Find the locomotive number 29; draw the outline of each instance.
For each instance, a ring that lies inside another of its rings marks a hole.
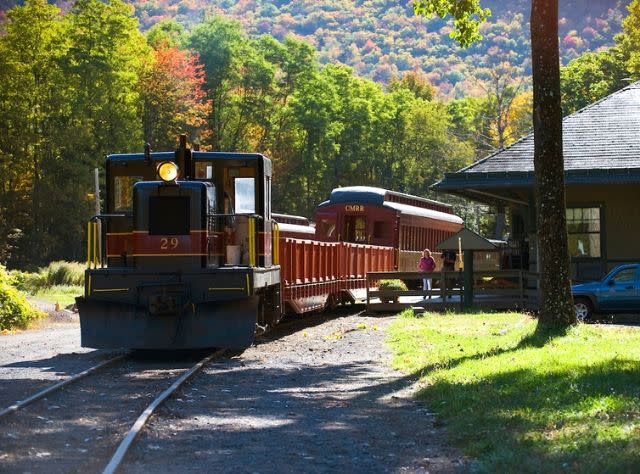
[[[176,249],[178,246],[179,242],[177,238],[173,237],[174,238],[161,238],[160,243],[161,241],[161,247],[159,247],[163,250],[172,249]]]

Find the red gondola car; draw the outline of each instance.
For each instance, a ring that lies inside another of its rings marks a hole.
[[[287,238],[308,239],[316,240],[316,232],[315,225],[312,225],[306,217],[274,213],[272,215],[273,220],[279,225],[280,238],[289,237]]]

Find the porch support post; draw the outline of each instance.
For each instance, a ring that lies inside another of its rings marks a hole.
[[[472,307],[473,301],[473,250],[466,250],[463,252],[464,256],[464,271],[463,269],[464,286],[463,305],[466,310]]]

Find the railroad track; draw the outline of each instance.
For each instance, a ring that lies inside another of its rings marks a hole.
[[[144,372],[152,372],[148,364],[129,373],[125,371],[122,375],[125,379],[138,380],[134,390],[148,392],[145,380],[154,385],[155,394],[159,393],[161,384],[163,389],[141,413],[129,428],[123,437],[123,423],[119,419],[110,423],[122,426],[107,436],[109,440],[101,441],[103,452],[90,456],[96,459],[109,459],[103,465],[105,474],[110,474],[115,472],[154,411],[184,383],[212,360],[221,357],[226,351],[220,350],[207,355],[189,367],[169,368],[170,372],[180,371],[179,375],[170,377],[173,383],[166,389],[166,377],[156,378],[152,375],[144,375]],[[99,374],[106,368],[130,360],[130,354],[124,354],[107,360],[30,396],[0,411],[0,425],[8,423],[3,429],[12,441],[24,439],[30,445],[34,440],[49,439],[43,432],[59,429],[54,421],[30,412],[27,408],[31,406],[35,409],[34,403],[46,397],[60,398],[58,392],[72,384],[77,384],[91,374]],[[58,425],[82,425],[92,421],[97,425],[88,429],[98,431],[108,431],[109,421],[100,424],[100,419],[103,412],[119,417],[124,412],[118,402],[118,393],[114,398],[114,405],[96,403],[94,399],[106,396],[97,389],[88,387],[83,390],[88,396],[81,396],[81,403],[67,402],[70,410],[81,410],[94,403],[92,408],[99,413],[91,416],[74,412],[75,419],[58,421]],[[8,466],[2,467],[4,459],[20,458],[31,459],[54,457],[46,445],[43,449],[31,447],[19,454],[3,451],[3,443],[0,438],[0,470],[4,471]],[[56,440],[59,450],[72,451],[71,458],[78,452],[86,457],[90,449],[78,448],[74,451],[73,442],[85,444],[93,438],[86,438],[86,429],[78,435],[75,431],[83,431],[72,426],[67,440],[62,448],[60,440]],[[120,388],[113,382],[114,376],[108,374],[102,375],[102,385],[113,386],[116,392]],[[142,398],[150,399],[149,392],[142,395],[132,395],[125,392],[119,394],[119,398],[137,400]],[[21,429],[19,422],[22,414],[30,419],[31,426]],[[47,414],[52,408],[59,409],[62,404],[39,408],[41,415]],[[74,464],[73,469],[94,471],[98,466],[85,467]],[[15,471],[24,471],[24,466],[14,465]],[[71,399],[71,393],[66,393],[65,400]],[[103,440],[104,436],[95,436],[95,440]],[[60,456],[73,463],[67,455]],[[14,430],[19,431],[22,436],[14,434]],[[56,429],[48,428],[50,422]],[[114,452],[113,446],[119,442]],[[131,413],[136,410],[127,410]],[[70,470],[64,467],[64,471]]]
[[[60,390],[64,387],[80,380],[91,374],[96,372],[118,361],[123,360],[127,354],[114,357],[100,363],[92,367],[70,377],[60,382],[38,392],[20,401],[18,401],[10,406],[0,411],[0,418],[11,414],[55,392]]]

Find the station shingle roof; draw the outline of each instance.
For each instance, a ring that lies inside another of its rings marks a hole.
[[[637,82],[563,119],[563,140],[565,171],[569,172],[590,170],[595,171],[640,169],[640,82]],[[453,174],[495,173],[526,172],[533,172],[534,140],[532,133],[512,145],[489,156]]]

